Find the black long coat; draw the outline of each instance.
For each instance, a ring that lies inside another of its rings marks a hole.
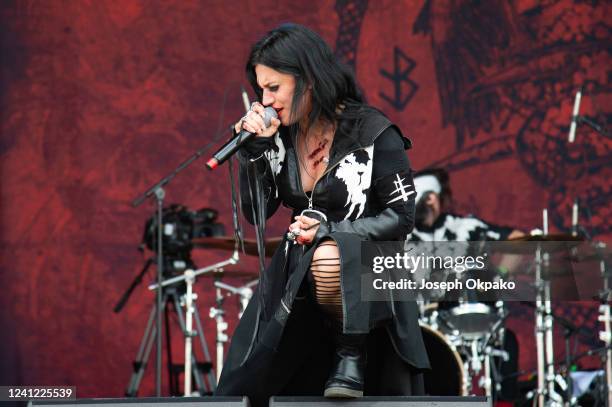
[[[293,209],[292,217],[308,207],[326,214],[312,246],[306,247],[292,244],[285,239],[277,249],[233,336],[217,389],[217,395],[247,395],[255,405],[264,404],[270,395],[321,395],[330,367],[333,349],[328,331],[308,289],[308,270],[317,242],[324,238],[334,238],[340,250],[343,309],[343,327],[345,333],[371,333],[368,338],[368,370],[366,374],[366,394],[405,394],[411,391],[389,388],[389,382],[399,382],[396,377],[430,367],[418,322],[418,310],[415,303],[398,301],[376,302],[362,301],[360,280],[361,258],[360,244],[364,240],[388,241],[404,239],[412,229],[414,221],[414,190],[411,171],[404,151],[410,147],[410,143],[386,117],[372,108],[362,107],[348,132],[336,134],[330,153],[328,168],[309,194],[302,189],[293,136],[284,127],[274,138],[257,138],[241,155],[240,181],[243,212],[251,224],[271,216],[281,203]],[[410,377],[405,377],[408,390]]]

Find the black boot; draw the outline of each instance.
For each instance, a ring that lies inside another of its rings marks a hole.
[[[367,359],[366,350],[366,342],[367,334],[343,334],[341,327],[338,329],[333,329],[336,349],[334,359],[334,366],[326,383],[324,396],[332,398],[354,398],[363,396],[364,382],[364,377]]]

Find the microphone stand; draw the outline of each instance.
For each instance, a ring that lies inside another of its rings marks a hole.
[[[157,257],[157,271],[156,279],[159,284],[163,279],[163,203],[165,196],[164,186],[168,184],[175,176],[199,158],[215,143],[211,142],[206,145],[197,151],[190,157],[184,161],[173,171],[148,189],[131,203],[134,208],[140,206],[147,198],[154,198],[156,203],[157,239],[156,245]],[[162,344],[162,338],[161,334],[162,330],[162,290],[158,290],[156,298],[156,363],[155,368],[156,376],[156,396],[161,397],[161,386]]]

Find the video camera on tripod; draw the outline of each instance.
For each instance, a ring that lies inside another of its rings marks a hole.
[[[162,216],[162,241],[164,264],[163,270],[166,277],[171,277],[183,273],[186,268],[195,268],[191,258],[192,242],[193,238],[223,236],[225,232],[224,226],[217,222],[218,212],[210,208],[203,208],[195,211],[189,210],[185,205],[174,204],[163,209]],[[157,218],[153,216],[146,221],[143,234],[141,247],[145,247],[157,253]]]
[[[162,209],[162,246],[163,276],[164,280],[183,274],[188,269],[195,269],[196,267],[191,258],[192,242],[193,238],[222,236],[225,232],[223,225],[217,222],[218,211],[206,207],[193,212],[185,206],[174,204]],[[185,373],[185,380],[191,382],[192,374],[200,395],[208,394],[213,390],[216,384],[208,349],[203,338],[199,342],[202,347],[202,356],[206,362],[198,362],[191,348],[191,336],[204,337],[203,329],[197,310],[192,304],[196,296],[192,294],[190,285],[185,299],[186,284],[173,284],[163,289],[160,309],[165,309],[166,327],[168,327],[168,316],[169,310],[173,311],[183,333],[189,341],[189,348],[186,344],[185,365],[176,365],[169,359],[169,371],[171,394],[176,395],[180,394],[178,387],[178,375],[181,368],[193,373]],[[152,323],[158,305],[154,304],[136,358],[126,395],[132,397],[136,396],[143,376],[158,327]],[[158,238],[158,218],[154,216],[146,221],[141,244],[141,249],[147,248],[159,255],[157,248]],[[155,263],[155,257],[151,257],[145,263],[141,271],[113,309],[116,313],[121,311],[135,287],[140,284],[148,268]],[[185,320],[182,313],[183,307],[191,317]],[[196,323],[194,331],[191,325],[192,317]],[[168,338],[167,347],[171,341]]]

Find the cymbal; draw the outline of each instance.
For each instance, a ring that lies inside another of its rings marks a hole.
[[[549,234],[547,235],[527,235],[516,238],[511,239],[507,240],[511,242],[518,241],[538,241],[547,242],[551,241],[558,242],[583,241],[584,241],[584,238],[580,236],[574,236],[570,234]]]
[[[571,264],[566,261],[555,260],[550,262],[548,267],[542,271],[543,277],[548,276],[548,278],[553,278],[583,274],[585,274],[583,270],[573,268]],[[514,270],[510,273],[514,276],[524,275],[527,276],[535,276],[535,269],[528,267],[519,267]]]
[[[534,254],[536,249],[534,243],[539,242],[543,243],[541,247],[542,251],[550,253],[555,252],[565,251],[580,244],[585,240],[582,237],[565,234],[551,234],[547,235],[527,235],[505,241],[496,241],[492,242],[491,246],[494,251],[509,254]]]
[[[610,262],[612,259],[612,249],[601,242],[593,242],[589,244],[581,246],[579,251],[570,253],[572,254],[568,258],[570,261],[575,263],[591,261],[598,261]]]
[[[211,249],[217,249],[229,251],[233,251],[235,246],[235,240],[233,236],[224,236],[220,237],[204,237],[193,239],[192,242],[194,248]],[[266,256],[271,257],[282,240],[280,237],[265,239]],[[257,242],[253,239],[243,239],[245,252],[248,255],[258,256]]]
[[[612,259],[612,253],[607,252],[609,253],[595,254],[594,253],[583,255],[577,254],[579,255],[569,257],[569,260],[576,263],[590,261],[599,261],[610,262]]]

